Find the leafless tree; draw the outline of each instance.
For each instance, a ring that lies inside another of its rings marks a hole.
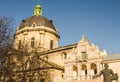
[[[9,49],[13,44],[13,33],[14,35],[13,31],[14,27],[13,29],[13,19],[9,17],[5,16],[1,17],[0,18],[0,61],[1,63],[3,59],[3,55],[4,57],[5,55],[8,51],[6,50],[10,50]],[[0,67],[1,67],[1,66],[0,65]]]
[[[14,44],[13,43],[13,33],[14,35],[13,30],[14,32],[13,23],[13,19],[9,17],[5,16],[4,17],[0,17],[0,47],[4,47],[10,45]]]
[[[6,53],[10,46],[11,47],[13,44],[13,33],[14,35],[13,30],[14,32],[13,23],[13,19],[9,17],[5,16],[4,17],[0,17],[0,56],[6,54]],[[1,61],[1,56],[0,59]]]
[[[14,33],[13,23],[13,19],[9,17],[6,16],[0,17],[0,72],[1,70],[0,75],[4,75],[2,74],[6,75],[6,73],[10,72],[7,66],[2,66],[4,65],[3,62],[4,64],[7,58],[9,61],[9,55],[8,57],[9,52],[11,49],[13,45],[13,33],[14,35],[13,31]],[[8,66],[10,66],[9,64]]]
[[[40,52],[37,52],[37,48],[36,50],[35,48],[33,52],[29,52],[28,47],[24,45],[23,46],[21,49],[17,50],[16,51],[13,47],[13,36],[14,32],[13,23],[13,19],[12,19],[8,17],[0,17],[0,76],[3,76],[4,77],[4,81],[3,82],[7,81],[6,80],[6,77],[10,79],[12,79],[11,77],[13,76],[14,78],[14,74],[18,75],[18,79],[23,79],[23,80],[27,78],[25,77],[28,77],[35,80],[37,79],[32,77],[36,77],[36,73],[38,75],[38,79],[42,81],[43,82],[44,82],[45,79],[49,80],[49,82],[51,82],[50,79],[51,75],[50,77],[50,70],[52,69],[56,69],[61,70],[62,68],[56,64],[52,63],[53,62],[48,62],[47,57],[45,56],[41,56]],[[14,58],[16,58],[15,62],[14,59]],[[14,69],[15,67],[15,71]]]

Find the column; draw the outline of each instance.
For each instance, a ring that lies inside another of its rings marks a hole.
[[[40,43],[39,44],[40,48],[42,48],[43,50],[44,46],[45,34],[45,32],[44,31],[40,31],[39,35],[40,33]]]
[[[66,79],[64,80],[71,80],[71,66],[69,65],[67,65],[66,70],[65,74],[66,72],[67,74],[66,75]]]
[[[100,71],[100,65],[98,60],[97,63],[97,75]]]
[[[87,62],[87,80],[90,80],[90,63]]]
[[[99,61],[97,61],[97,74],[99,74],[99,73],[101,69],[100,70],[100,65],[101,65]]]
[[[79,62],[78,67],[78,80],[82,79],[80,78],[81,76],[81,64]]]
[[[65,65],[64,76],[65,81],[66,80],[68,76],[68,67],[66,63]]]

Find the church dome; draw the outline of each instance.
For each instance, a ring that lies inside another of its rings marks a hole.
[[[19,27],[18,30],[22,29],[26,27],[30,27],[35,25],[36,26],[42,26],[50,28],[54,30],[55,31],[57,31],[53,24],[53,21],[52,20],[48,20],[48,19],[42,16],[38,15],[34,15],[30,17],[29,17],[26,19],[22,20],[22,22]]]
[[[53,21],[48,19],[43,16],[42,15],[42,7],[40,5],[36,5],[34,9],[34,13],[33,16],[31,16],[23,20],[22,21],[15,33],[14,38],[14,46],[16,49],[20,49],[24,47],[28,47],[26,48],[30,51],[32,51],[32,49],[36,49],[41,50],[39,51],[46,50],[56,48],[58,47],[58,43],[59,39],[60,38],[59,33],[56,29],[53,24]]]
[[[22,20],[22,22],[19,27],[18,30],[22,29],[26,27],[33,27],[34,25],[34,27],[38,26],[42,26],[47,27],[57,32],[56,28],[54,27],[53,22],[52,20],[48,20],[48,19],[42,16],[42,7],[40,5],[36,5],[34,9],[34,15],[30,17],[29,17],[26,19]]]

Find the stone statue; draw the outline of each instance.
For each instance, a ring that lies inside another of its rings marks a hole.
[[[103,82],[112,82],[114,80],[117,82],[118,82],[118,74],[114,74],[112,70],[107,68],[109,67],[107,63],[105,63],[104,66],[105,68],[103,70],[102,69],[98,75],[93,76],[93,78],[101,76],[103,73]]]

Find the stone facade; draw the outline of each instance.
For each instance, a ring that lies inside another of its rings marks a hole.
[[[53,23],[47,19],[41,16],[42,15],[42,11],[41,6],[40,7],[39,5],[34,8],[34,16],[31,17],[27,19],[23,20],[20,26],[16,31],[14,39],[14,45],[15,49],[25,49],[29,52],[35,51],[35,52],[39,53],[38,55],[43,59],[39,60],[43,62],[47,62],[46,65],[48,68],[51,64],[51,66],[56,66],[56,68],[55,69],[51,68],[52,69],[45,69],[48,70],[48,74],[50,75],[50,80],[49,82],[91,82],[102,82],[102,77],[96,79],[92,79],[93,75],[97,74],[103,69],[102,64],[103,63],[109,63],[111,68],[120,75],[119,67],[118,67],[120,63],[120,59],[116,60],[118,61],[110,59],[109,61],[107,60],[108,58],[107,54],[105,50],[101,51],[100,51],[98,46],[90,43],[89,42],[84,35],[78,43],[60,47],[58,45],[59,38],[59,34],[55,27],[51,25],[53,24]],[[48,82],[48,80],[42,81],[40,81],[40,79],[37,75],[39,76],[40,71],[41,72],[45,70],[37,70],[35,75],[36,75],[34,82]],[[59,68],[65,69],[64,70],[59,70]],[[28,82],[30,82],[29,79],[31,78],[27,77],[28,78]],[[28,69],[30,66],[30,64],[28,64]],[[44,75],[47,76],[49,75]]]
[[[47,50],[51,48],[57,48],[58,46],[58,42],[59,38],[55,36],[57,35],[57,34],[58,33],[53,30],[43,26],[38,26],[40,27],[26,27],[22,29],[16,31],[15,36],[14,44],[16,49],[19,49],[19,47],[25,47],[29,49],[30,51],[34,48],[38,50],[43,50],[41,51],[46,50]],[[53,42],[52,46],[49,45],[51,45],[50,43],[52,40]],[[55,34],[49,33],[51,32],[55,33]],[[31,47],[32,46],[34,47]]]

